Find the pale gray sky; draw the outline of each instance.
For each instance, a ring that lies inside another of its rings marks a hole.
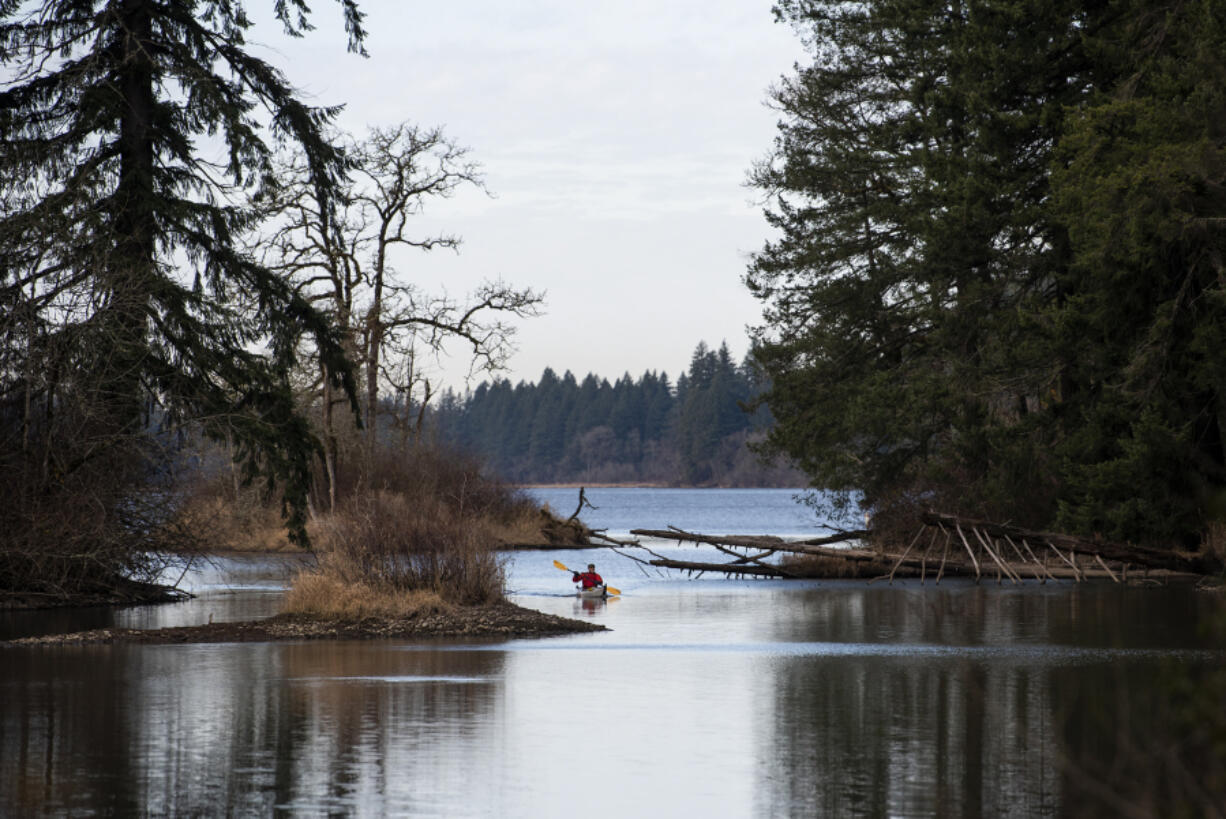
[[[663,369],[676,378],[699,339],[715,345],[726,338],[738,358],[746,349],[744,327],[758,320],[759,308],[741,284],[747,253],[758,249],[769,233],[754,192],[743,185],[749,165],[771,149],[776,114],[764,105],[768,87],[803,57],[800,45],[788,27],[774,23],[769,0],[542,0],[418,3],[401,0],[361,0],[370,33],[367,60],[347,53],[335,4],[314,3],[316,31],[299,41],[278,37],[276,24],[256,26],[252,37],[277,52],[266,53],[315,104],[346,104],[341,125],[358,135],[369,125],[390,125],[406,119],[422,126],[441,125],[483,165],[494,199],[472,192],[433,204],[420,221],[422,234],[447,230],[463,237],[462,251],[403,256],[397,267],[425,287],[461,294],[488,277],[548,291],[544,316],[521,322],[509,377],[536,381],[544,367],[607,376]],[[447,380],[457,388],[468,361],[459,346],[445,363]]]

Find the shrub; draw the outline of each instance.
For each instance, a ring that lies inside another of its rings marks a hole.
[[[321,521],[316,530],[316,546],[321,555],[320,571],[342,582],[367,587],[382,594],[433,592],[447,602],[463,605],[479,605],[503,599],[504,573],[490,523],[477,514],[467,513],[434,496],[412,496],[380,490],[349,498],[334,514]]]

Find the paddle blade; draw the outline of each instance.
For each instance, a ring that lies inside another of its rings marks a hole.
[[[567,571],[571,571],[563,564],[559,560],[554,560],[553,565],[557,568],[561,570]]]
[[[608,594],[615,595],[620,595],[621,591],[617,588],[606,585],[606,590]]]

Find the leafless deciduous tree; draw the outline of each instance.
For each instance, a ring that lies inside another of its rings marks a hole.
[[[364,383],[362,462],[372,462],[382,415],[390,409],[403,441],[420,426],[422,409],[436,392],[425,365],[449,341],[465,342],[471,350],[471,371],[501,369],[513,349],[514,319],[537,315],[544,299],[541,293],[512,286],[499,279],[488,280],[464,297],[425,292],[406,272],[407,260],[401,250],[457,250],[462,240],[454,234],[420,235],[413,231],[412,217],[421,213],[432,200],[448,198],[465,186],[485,190],[481,167],[440,128],[424,128],[404,123],[388,128],[372,128],[362,141],[348,140],[351,182],[338,209],[323,208],[306,167],[298,160],[288,160],[279,171],[280,184],[266,201],[265,214],[274,228],[260,244],[267,265],[288,275],[307,298],[327,312],[341,330]],[[339,440],[334,397],[326,369],[319,369],[318,389],[330,504],[334,505]],[[397,399],[381,411],[380,393],[394,395]]]

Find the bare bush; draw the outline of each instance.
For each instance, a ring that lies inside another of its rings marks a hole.
[[[455,509],[437,497],[414,496],[383,490],[352,497],[318,527],[317,547],[321,553],[321,571],[342,582],[388,594],[433,592],[447,602],[462,605],[479,605],[502,600],[505,574],[490,524],[474,514]]]
[[[67,602],[134,602],[165,599],[168,591],[158,583],[161,577],[179,558],[166,552],[170,543],[188,551],[194,542],[193,535],[167,513],[170,484],[165,475],[153,478],[162,463],[134,438],[116,438],[103,444],[83,436],[60,448],[46,464],[19,451],[0,456],[0,492],[7,501],[0,505],[0,593],[13,605],[52,605]]]
[[[210,552],[235,551],[298,551],[300,547],[290,542],[283,517],[279,510],[280,496],[254,484],[244,486],[222,460],[220,453],[211,451],[204,444],[200,459],[203,463],[195,469],[176,499],[175,512],[176,521],[185,530],[195,533],[201,549]],[[312,528],[308,522],[308,535]]]
[[[496,540],[508,542],[507,532],[522,530],[526,526],[539,526],[538,504],[522,491],[484,474],[481,459],[454,448],[422,444],[403,452],[389,448],[380,448],[368,470],[348,469],[338,474],[338,499],[342,505],[372,491],[384,492],[419,501],[429,500],[441,507],[440,514],[483,521],[491,527]]]
[[[346,587],[344,610],[364,611],[381,606],[390,611],[420,606],[421,595],[433,595],[451,605],[482,605],[503,599],[505,574],[497,548],[529,531],[539,531],[541,521],[538,506],[524,493],[483,475],[479,460],[459,452],[438,447],[416,446],[405,452],[381,448],[366,470],[338,473],[338,503],[335,512],[317,517],[311,535],[321,560],[317,569],[297,577],[290,605],[303,606],[309,592],[334,583]],[[361,600],[383,599],[377,606]]]

